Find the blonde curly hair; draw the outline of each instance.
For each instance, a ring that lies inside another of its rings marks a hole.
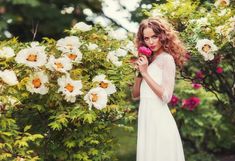
[[[154,32],[158,36],[164,50],[173,56],[173,57],[175,61],[176,65],[182,68],[185,61],[186,61],[186,56],[185,58],[186,53],[186,49],[183,43],[179,38],[178,34],[168,22],[162,18],[154,17],[155,18],[150,18],[142,20],[142,22],[140,23],[138,31],[136,36],[136,40],[135,40],[137,48],[138,48],[141,46],[146,46],[145,42],[144,41],[144,37],[143,32],[145,28],[151,28]]]

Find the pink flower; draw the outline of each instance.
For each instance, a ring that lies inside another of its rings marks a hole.
[[[203,79],[205,75],[204,74],[202,71],[197,71],[196,74],[196,78],[199,79]]]
[[[171,99],[170,103],[172,106],[176,106],[178,104],[179,100],[179,98],[177,96],[173,95]]]
[[[142,47],[139,47],[138,52],[147,56],[147,57],[151,56],[152,52],[150,49],[144,46],[140,46]]]
[[[217,67],[216,70],[217,73],[220,74],[223,72],[223,68],[221,67]]]
[[[192,83],[192,87],[195,89],[197,89],[201,88],[202,85],[198,83]]]
[[[200,103],[200,99],[197,97],[191,96],[193,97],[191,97],[187,99],[182,100],[182,108],[185,108],[189,110],[194,110]]]

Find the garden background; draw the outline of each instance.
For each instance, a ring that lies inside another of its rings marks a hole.
[[[75,160],[92,161],[107,160],[134,161],[136,150],[136,132],[138,105],[138,101],[134,102],[131,98],[131,90],[135,73],[131,61],[136,52],[133,42],[134,34],[140,21],[144,18],[155,16],[161,16],[169,20],[179,33],[187,48],[187,61],[183,69],[178,68],[175,91],[169,106],[178,126],[183,142],[186,157],[186,161],[235,161],[235,48],[235,15],[235,2],[227,0],[210,0],[204,1],[178,0],[160,1],[150,0],[77,0],[60,1],[52,0],[1,0],[0,5],[0,129],[0,160],[13,160],[17,161],[32,160],[67,160]]]

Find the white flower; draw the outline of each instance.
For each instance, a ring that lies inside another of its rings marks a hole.
[[[76,23],[73,27],[72,29],[75,30],[79,30],[83,32],[89,31],[92,30],[92,26],[91,25],[87,25],[87,24],[83,22],[78,22],[80,23]]]
[[[138,56],[138,52],[136,47],[134,43],[132,41],[128,41],[127,45],[125,47],[126,50],[129,51],[137,57]]]
[[[15,59],[17,63],[21,63],[27,65],[27,66],[35,68],[45,65],[47,60],[47,55],[45,53],[45,47],[43,46],[38,46],[40,45],[36,42],[32,42],[30,47],[20,50]]]
[[[120,28],[116,30],[112,30],[108,32],[108,34],[112,39],[121,40],[127,39],[127,31],[121,28]]]
[[[199,39],[196,45],[196,47],[200,53],[205,57],[203,58],[207,61],[208,60],[213,60],[214,58],[214,53],[217,49],[217,46],[215,45],[213,40],[203,39],[200,40]]]
[[[18,84],[18,80],[14,71],[12,70],[3,70],[5,71],[0,71],[0,78],[6,83],[11,86],[13,86],[17,84]]]
[[[58,71],[63,73],[67,73],[68,70],[72,69],[72,64],[69,58],[65,57],[61,57],[56,59],[54,56],[50,56],[50,57],[47,64],[46,65],[47,68],[52,71]]]
[[[115,51],[110,51],[112,52],[109,52],[107,56],[107,60],[112,62],[113,64],[117,66],[121,66],[122,64],[122,62],[118,60],[118,56],[117,58],[116,53]]]
[[[224,7],[229,5],[230,4],[230,0],[217,0],[214,4],[217,9],[219,6],[220,6]]]
[[[87,47],[89,51],[90,49],[91,51],[97,49],[98,47],[98,45],[97,44],[89,43]]]
[[[73,62],[81,63],[82,57],[83,56],[80,50],[78,49],[74,49],[68,52],[67,52],[62,53],[69,59]]]
[[[71,50],[78,49],[81,45],[81,43],[78,37],[74,36],[68,36],[64,38],[62,38],[58,40],[56,45],[57,49],[63,52],[70,52]]]
[[[72,103],[76,101],[76,96],[81,95],[82,93],[81,88],[82,90],[82,84],[81,80],[72,80],[69,75],[65,75],[67,76],[63,76],[57,80],[59,86],[60,86],[58,90],[58,92],[63,92],[61,93],[65,96],[65,100],[68,102],[72,102]]]
[[[3,47],[0,51],[0,58],[10,58],[14,56],[15,56],[14,50],[10,47]]]
[[[162,14],[161,10],[157,9],[153,9],[152,11],[151,9],[150,15],[151,13],[151,17],[162,17],[163,16],[163,12]]]
[[[70,6],[71,7],[66,7],[62,9],[64,10],[61,10],[61,14],[70,14],[74,11],[74,7]]]
[[[112,84],[112,82],[104,78],[106,77],[106,76],[102,74],[100,75],[98,75],[93,78],[93,82],[97,82],[99,83],[99,87],[103,88],[106,92],[108,95],[112,94],[116,92],[116,88],[114,84]]]
[[[98,109],[102,109],[106,107],[107,103],[107,94],[103,88],[97,87],[92,89],[85,95],[84,99],[89,106],[89,110],[93,106]]]
[[[26,89],[30,92],[33,93],[37,93],[43,95],[49,92],[47,91],[49,90],[47,86],[46,85],[49,81],[48,82],[48,77],[44,72],[40,71],[35,73],[34,73],[30,76],[28,81],[26,85]]]
[[[127,55],[127,51],[123,49],[120,48],[115,51],[115,55],[118,57],[125,56]]]

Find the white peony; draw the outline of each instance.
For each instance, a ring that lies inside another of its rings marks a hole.
[[[48,81],[48,77],[44,72],[40,71],[35,73],[34,73],[30,76],[28,81],[26,85],[26,89],[30,92],[33,93],[37,93],[42,95],[47,94],[49,89],[48,88],[46,85],[46,83],[50,82]]]
[[[119,66],[123,65],[122,64],[121,60],[120,62],[119,60],[117,56],[116,57],[116,52],[114,51],[110,51],[112,52],[109,52],[106,59],[109,61],[111,61],[114,65]]]
[[[213,60],[214,58],[214,52],[217,51],[217,46],[215,45],[213,40],[203,39],[200,40],[199,39],[196,45],[197,50],[201,53],[202,56],[203,54],[204,60],[208,61],[206,60]]]
[[[97,87],[92,89],[85,95],[84,99],[89,106],[89,108],[90,110],[93,105],[96,108],[101,110],[102,109],[106,107],[107,103],[107,94],[103,88]]]
[[[115,56],[120,57],[122,56],[123,57],[127,55],[127,51],[123,49],[120,48],[115,51]]]
[[[3,70],[5,71],[0,71],[0,78],[7,84],[11,86],[13,86],[19,83],[15,73],[13,70]]]
[[[65,96],[65,100],[68,102],[72,102],[73,104],[76,100],[76,96],[81,95],[82,93],[81,88],[82,90],[82,84],[81,80],[72,80],[69,75],[65,75],[67,76],[63,76],[57,80],[59,86],[60,86],[58,90],[58,92],[63,92],[61,93]]]
[[[90,49],[91,51],[97,49],[98,47],[98,45],[97,44],[89,43],[87,47],[89,51]]]
[[[73,62],[81,63],[82,57],[83,55],[79,49],[74,49],[68,52],[64,52],[63,54],[69,59]]]
[[[127,31],[124,29],[120,28],[116,30],[112,30],[108,32],[108,35],[113,39],[119,40],[123,40],[127,39]]]
[[[87,25],[87,24],[83,22],[78,22],[80,23],[76,23],[73,27],[72,30],[79,30],[83,32],[86,32],[92,30],[92,26],[91,25]]]
[[[20,50],[17,55],[15,59],[17,63],[21,63],[27,65],[27,66],[35,68],[45,65],[47,61],[47,55],[45,53],[45,48],[44,46],[40,46],[38,42],[32,42],[30,47]]]
[[[230,0],[217,0],[214,4],[216,8],[221,7],[219,6],[225,7],[229,5],[230,4]]]
[[[0,51],[0,58],[10,58],[14,56],[15,56],[14,50],[10,47],[3,47]]]
[[[75,49],[79,49],[79,48],[81,45],[81,43],[78,37],[74,36],[68,36],[64,38],[62,38],[58,40],[56,45],[57,49],[63,52],[69,52]]]
[[[54,56],[50,56],[50,57],[47,64],[46,65],[47,68],[52,71],[58,71],[64,73],[68,73],[66,72],[72,69],[72,64],[69,58],[65,57],[61,57],[56,59]]]
[[[107,77],[103,74],[99,75],[98,75],[94,77],[92,81],[94,82],[98,82],[99,83],[99,87],[103,88],[106,92],[108,95],[112,94],[116,92],[116,88],[114,84],[110,81],[104,78]]]

